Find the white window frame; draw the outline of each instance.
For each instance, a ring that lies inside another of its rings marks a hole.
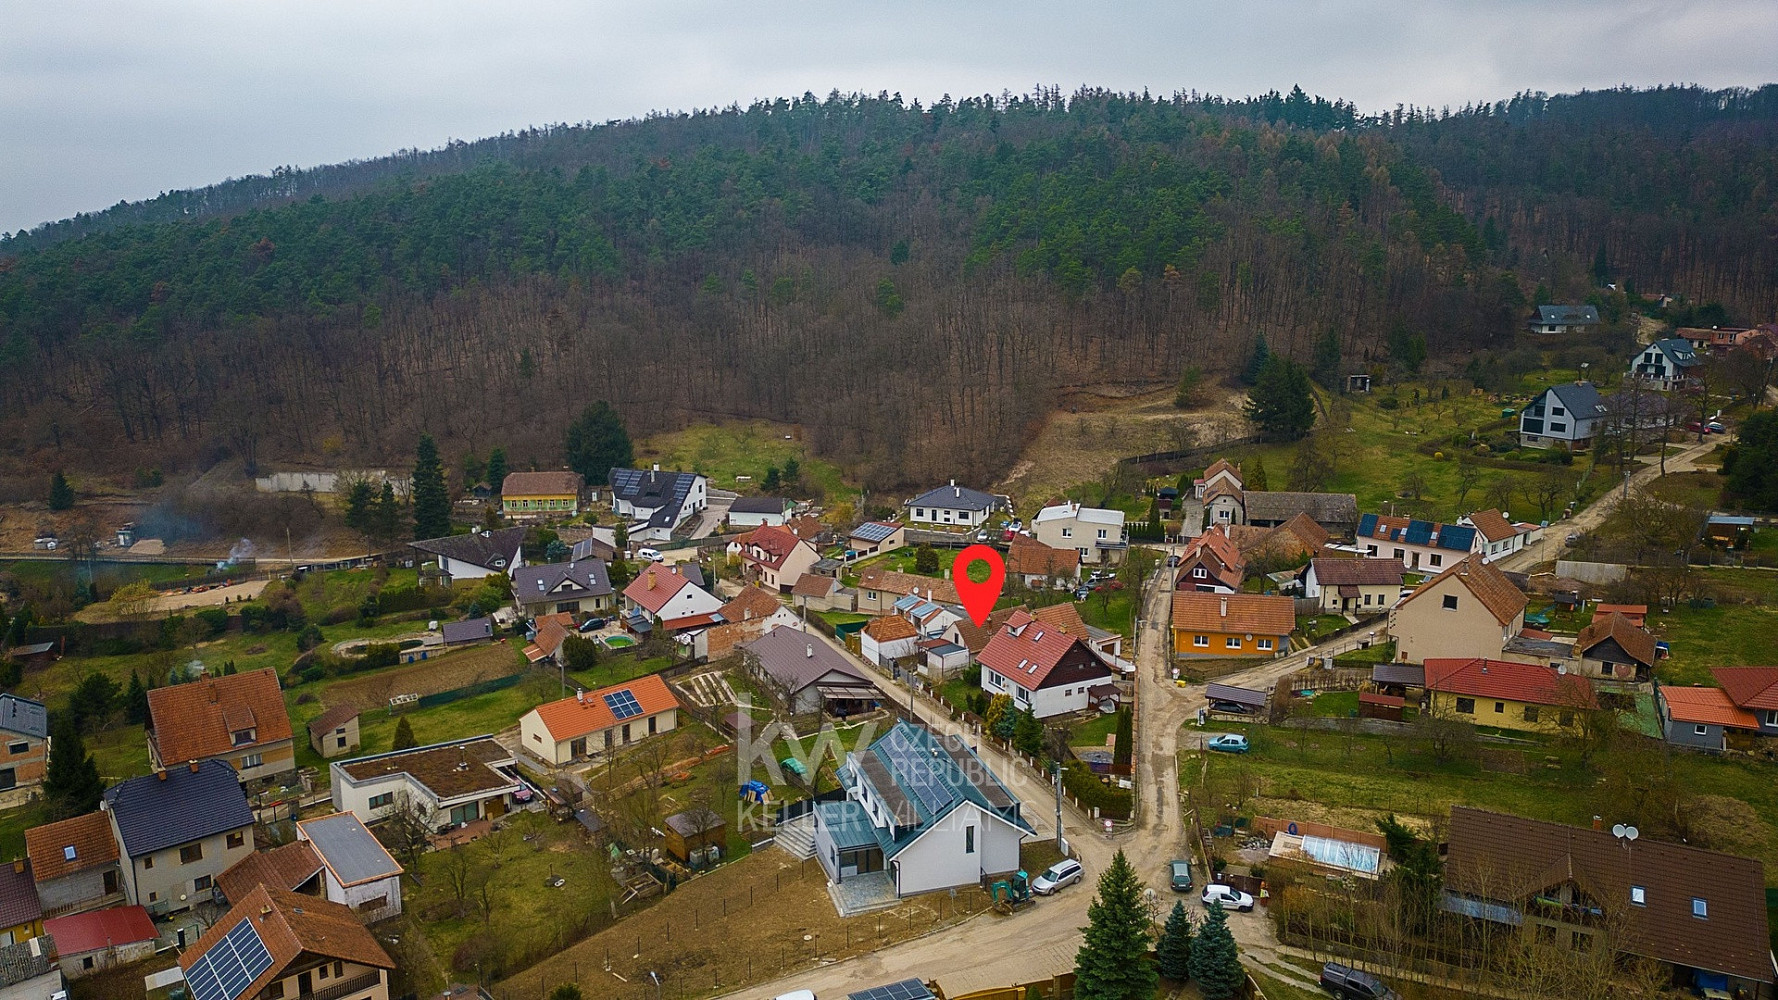
[[[1208,635],[1194,635],[1193,644],[1196,647],[1208,648],[1210,644]]]
[[[1243,640],[1238,637],[1230,636],[1225,637],[1225,649],[1240,649],[1242,645]]]
[[[1257,640],[1257,648],[1263,651],[1272,651],[1274,648],[1274,640],[1265,638],[1261,638]]]

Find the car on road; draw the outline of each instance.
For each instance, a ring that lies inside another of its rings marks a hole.
[[[1207,886],[1201,898],[1202,904],[1207,907],[1215,903],[1220,903],[1224,909],[1231,909],[1243,912],[1253,911],[1255,901],[1251,895],[1222,884],[1212,884]]]
[[[1083,878],[1084,870],[1078,861],[1071,859],[1065,859],[1052,865],[1033,880],[1030,885],[1032,892],[1041,895],[1049,895],[1068,885],[1079,882]]]
[[[1330,962],[1323,965],[1319,980],[1322,988],[1335,996],[1351,1000],[1398,1000],[1398,995],[1373,975],[1338,963]]]
[[[1238,734],[1223,734],[1207,740],[1206,747],[1213,751],[1242,754],[1249,752],[1250,748],[1246,736]]]
[[[1170,888],[1176,892],[1190,892],[1194,886],[1190,863],[1186,860],[1175,859],[1169,863]]]
[[[644,547],[636,550],[636,557],[639,559],[658,563],[663,561],[664,557],[659,550],[649,547]]]

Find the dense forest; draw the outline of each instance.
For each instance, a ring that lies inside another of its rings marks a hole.
[[[1619,91],[1363,116],[1350,105],[1293,92],[1240,101],[1086,91],[920,103],[839,94],[603,125],[563,126],[312,171],[283,171],[87,215],[0,241],[0,398],[17,468],[160,464],[195,469],[224,459],[388,462],[430,431],[449,454],[506,443],[517,463],[559,464],[563,427],[592,400],[610,400],[638,434],[740,415],[800,423],[814,452],[846,461],[873,487],[996,475],[1069,385],[1171,382],[1185,366],[1235,369],[1261,333],[1272,351],[1302,361],[1333,330],[1350,364],[1386,362],[1390,344],[1421,337],[1436,359],[1509,345],[1539,284],[1561,300],[1585,299],[1601,277],[1724,304],[1735,320],[1770,320],[1777,306],[1778,89]]]

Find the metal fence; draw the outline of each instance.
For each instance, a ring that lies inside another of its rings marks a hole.
[[[522,672],[497,678],[451,690],[422,696],[406,706],[413,709],[424,709],[491,692],[505,689],[514,686],[525,678],[526,674]]]

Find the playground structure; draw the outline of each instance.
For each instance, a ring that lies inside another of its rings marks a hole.
[[[1008,915],[1034,902],[1029,886],[1029,878],[1026,871],[1021,870],[1004,879],[996,881],[988,888],[993,908],[997,914]]]

